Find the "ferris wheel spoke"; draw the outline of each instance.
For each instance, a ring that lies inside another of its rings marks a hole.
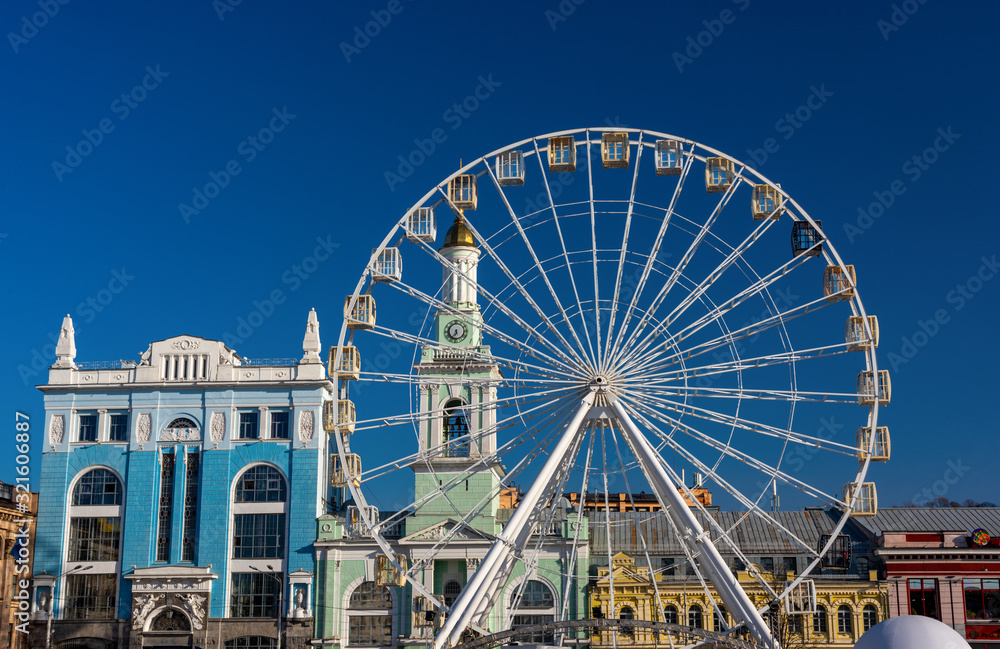
[[[553,223],[557,232],[563,257],[565,261],[567,273],[576,303],[583,332],[589,351],[589,357],[592,363],[596,361],[596,356],[586,320],[579,292],[569,259],[565,238],[563,233],[548,177],[542,161],[542,157],[536,139],[533,144],[540,171],[540,175],[545,188],[549,207],[552,213]],[[576,336],[574,328],[563,310],[563,314],[567,324]]]
[[[550,348],[550,350],[563,358],[569,364],[581,362],[578,356],[575,361],[570,361],[561,347],[554,345],[543,337],[522,318],[506,305],[505,301],[475,280],[425,242],[421,242],[422,248],[452,272],[466,281],[494,307],[508,317],[519,327]],[[548,319],[526,289],[496,255],[492,248],[470,222],[466,221],[467,225],[487,251],[501,267],[511,281],[509,285],[517,289],[520,294],[545,321],[548,327],[561,338],[561,334]],[[572,348],[568,348],[571,354],[576,355]],[[501,194],[505,201],[507,196]],[[435,301],[441,303],[440,299]]]
[[[609,316],[608,331],[604,347],[603,358],[610,358],[612,338],[615,330],[615,322],[620,300],[620,290],[628,246],[632,220],[635,204],[635,198],[642,153],[645,148],[642,141],[644,133],[640,132],[638,136],[636,157],[623,234],[618,264]],[[600,369],[606,372],[606,365]]]
[[[644,535],[640,533],[638,536],[646,563],[649,568],[652,582],[653,583],[655,600],[661,620],[665,620],[663,605],[656,579],[652,578],[653,565],[646,542]],[[611,434],[619,464],[622,468],[622,474],[626,492],[633,512],[638,512],[634,501],[633,490],[629,483],[625,462],[613,428]]]
[[[636,377],[642,382],[637,385],[668,385],[673,382],[743,371],[764,367],[794,363],[800,363],[811,360],[823,359],[842,354],[849,354],[848,348],[850,343],[845,342],[797,351],[791,351],[748,358],[736,358],[729,361],[694,367],[686,366],[681,369],[656,371],[661,368],[649,369]]]
[[[355,430],[377,429],[388,426],[410,423],[421,423],[444,416],[448,409],[427,410],[419,415],[409,413],[359,420],[355,421]],[[544,397],[579,390],[578,386],[566,386],[549,390],[530,393],[480,403],[470,410],[482,411],[496,408],[501,405],[519,404],[529,404],[540,400]]]
[[[527,386],[534,384],[550,384],[579,385],[579,381],[566,380],[544,377],[535,378],[515,377],[505,377],[501,379],[478,379],[470,378],[465,383],[469,385],[489,385],[500,384],[504,387],[510,387],[516,384],[523,384]],[[424,381],[420,376],[416,375],[380,372],[360,371],[358,383],[388,383],[417,385]],[[490,360],[497,360],[491,356]]]
[[[601,342],[602,338],[601,333],[600,288],[597,258],[597,249],[596,218],[594,202],[593,167],[593,158],[591,150],[591,133],[589,129],[585,132],[585,147],[587,164],[589,199],[589,208],[591,239],[591,249],[593,265],[594,301],[596,348],[595,366],[603,370],[604,365],[602,355]]]
[[[831,504],[841,503],[839,499],[826,493],[795,477],[730,446],[693,427],[633,400],[630,405],[645,412],[651,417],[671,426],[711,448],[745,464],[774,479],[780,480],[788,485]],[[671,440],[667,443],[676,449],[677,444],[675,440]],[[709,470],[713,476],[717,476],[717,471]]]
[[[627,349],[634,343],[648,322],[649,315],[657,311],[673,287],[677,283],[708,233],[733,195],[741,180],[745,168],[741,168],[730,185],[720,198],[716,206],[706,221],[702,226],[680,261],[673,269],[669,277],[652,302],[650,309],[646,311],[625,342],[620,349]]]
[[[575,572],[575,567],[578,556],[579,541],[580,533],[584,526],[584,507],[588,490],[593,451],[596,434],[593,426],[591,426],[587,453],[584,464],[580,490],[580,500],[577,510],[577,521],[570,558],[564,578],[564,585],[559,620],[568,620],[570,598],[575,591],[573,584]],[[556,644],[561,647],[561,642]]]
[[[747,300],[762,293],[769,295],[768,289],[785,276],[805,263],[805,256],[798,256],[780,266],[765,277],[760,277],[753,283],[722,304],[714,306],[710,311],[694,322],[667,337],[664,347],[668,348],[695,334],[705,327],[721,320],[726,315]],[[649,341],[663,331],[662,322],[651,330],[644,340]],[[636,354],[633,352],[622,361],[622,366],[629,366],[634,364]],[[821,305],[817,308],[832,304],[823,297],[810,303]],[[775,316],[779,321],[775,325],[780,325],[783,313],[779,313]]]
[[[670,337],[669,342],[676,343],[700,331],[703,327],[716,321],[730,312],[745,301],[767,290],[786,275],[802,266],[807,258],[803,256],[795,257],[741,291],[731,299],[719,305],[714,309]],[[808,303],[826,305],[833,304],[824,298],[819,298]]]
[[[655,410],[633,403],[624,403],[627,410],[642,421],[661,439],[693,465],[703,471],[727,491],[769,524],[782,531],[787,538],[808,553],[815,556],[817,551],[788,529],[751,499],[719,476],[717,471],[705,463],[669,435],[664,435],[657,425],[642,413],[648,414],[651,418],[681,430],[695,437],[699,437],[715,449],[750,465],[774,479],[791,478],[790,485],[795,486],[799,483],[807,488],[812,488],[807,484],[796,480],[769,466],[716,441],[709,436],[668,417],[662,416]]]
[[[524,324],[525,329],[536,340],[543,344],[561,358],[557,359],[509,335],[486,322],[482,321],[478,325],[483,331],[523,351],[536,358],[543,359],[561,366],[568,371],[572,371],[574,361],[565,355],[561,348],[552,343],[534,329]],[[391,287],[403,293],[420,300],[440,311],[459,316],[463,315],[462,311],[399,280],[389,283]]]
[[[855,446],[840,443],[821,437],[808,435],[788,429],[766,424],[749,419],[687,404],[681,403],[650,394],[642,394],[641,397],[633,397],[653,404],[660,408],[667,408],[681,415],[688,415],[714,423],[736,428],[748,432],[784,440],[821,451],[828,451],[847,456],[856,456],[857,450]]]
[[[758,226],[735,248],[725,258],[705,279],[687,294],[684,298],[662,321],[662,325],[665,329],[675,322],[693,304],[735,263],[742,258],[743,254],[759,239],[764,235],[771,226],[777,222],[773,220],[758,221]]]
[[[657,258],[668,227],[671,222],[677,202],[681,194],[683,186],[695,159],[693,154],[694,144],[684,155],[685,159],[680,174],[669,204],[665,211],[648,258],[624,316],[617,338],[619,340],[623,337],[638,302],[642,294],[652,269],[654,262]],[[617,354],[613,351],[612,356],[617,362]],[[616,346],[613,350],[618,349],[616,339]]]
[[[539,418],[555,416],[561,403],[556,400],[551,400],[501,420],[490,426],[469,435],[469,442],[477,442],[483,438],[519,424],[527,425],[531,421]],[[425,461],[449,444],[443,443],[384,464],[361,473],[361,481],[366,482],[401,469],[406,468],[419,461]],[[509,450],[515,447],[504,445],[501,450]],[[430,418],[421,418],[421,422]]]
[[[498,180],[490,167],[486,165],[487,171],[502,199],[513,224],[517,230],[524,244],[527,248],[544,280],[554,301],[579,349],[580,354],[574,353],[579,363],[583,364],[587,354],[572,324],[547,275],[544,270],[544,266],[540,261],[526,233],[509,202]],[[536,304],[534,304],[536,313],[543,318],[550,328],[559,338],[566,347],[572,349],[567,341]],[[562,242],[561,228],[558,223],[558,217],[554,214],[554,220]],[[563,243],[563,252],[566,252],[564,241]],[[573,292],[576,293],[575,283]],[[577,294],[577,301],[579,305],[579,298]]]
[[[731,388],[696,387],[677,392],[664,391],[665,394],[684,394],[694,397],[725,399],[744,399],[751,398],[761,400],[767,400],[787,402],[805,402],[857,404],[858,393],[842,393],[809,391],[766,389]]]
[[[641,372],[652,366],[663,367],[733,345],[738,341],[752,337],[784,325],[794,320],[833,305],[821,297],[810,302],[750,323],[732,332],[724,327],[724,333],[716,337],[689,348],[670,352],[666,351],[673,342],[679,342],[711,323],[706,321],[686,333],[682,331],[675,334],[673,338],[645,359],[637,359],[624,367],[634,372]],[[720,312],[711,317],[712,322],[720,321],[724,313]]]

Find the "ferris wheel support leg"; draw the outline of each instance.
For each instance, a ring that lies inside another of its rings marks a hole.
[[[629,416],[620,400],[609,395],[609,400],[622,426],[622,434],[644,473],[665,513],[672,518],[677,528],[684,536],[683,540],[693,553],[699,553],[698,563],[705,571],[720,597],[735,617],[743,620],[751,634],[764,646],[780,649],[772,636],[768,626],[730,571],[724,560],[660,463],[658,457],[644,434],[640,432]]]
[[[539,511],[539,504],[552,484],[557,484],[559,472],[566,466],[567,455],[576,447],[575,442],[585,418],[593,405],[595,394],[589,391],[582,399],[577,410],[572,417],[532,485],[519,504],[513,515],[493,544],[478,568],[453,605],[443,627],[434,641],[433,649],[440,649],[456,645],[484,598],[491,598],[495,590],[504,586],[498,578],[502,567],[507,564],[513,548],[523,544],[531,529],[531,524]]]

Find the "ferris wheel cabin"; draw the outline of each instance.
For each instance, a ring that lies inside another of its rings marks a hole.
[[[878,373],[877,389],[874,372],[870,371],[863,371],[858,374],[857,381],[857,390],[859,405],[864,406],[874,405],[877,399],[879,405],[889,405],[891,394],[891,386],[889,374],[888,370],[879,370]]]
[[[870,454],[871,461],[876,462],[885,462],[889,461],[891,448],[890,437],[888,427],[882,426],[877,426],[873,434],[872,427],[862,427],[857,430],[856,437],[856,443],[859,461],[863,461],[865,457],[869,455],[869,448],[871,449]],[[874,435],[874,442],[872,439]]]
[[[682,167],[681,147],[680,142],[676,140],[665,139],[656,141],[655,158],[655,163],[656,175],[660,176],[665,175],[681,175]]]
[[[726,158],[720,157],[708,157],[706,160],[705,179],[707,193],[723,193],[729,190],[734,181],[734,166],[732,161]]]
[[[793,257],[797,257],[801,255],[812,256],[820,256],[823,250],[822,245],[823,238],[822,234],[807,221],[795,221],[793,224],[791,238],[793,253]],[[818,220],[815,222],[818,227],[822,229],[822,222]]]
[[[576,168],[576,154],[575,139],[571,136],[565,137],[553,137],[548,139],[548,162],[550,172],[575,172]]]
[[[407,216],[405,227],[407,237],[411,242],[418,243],[422,242],[433,243],[436,239],[436,220],[433,208],[429,207],[421,207],[413,209]]]
[[[753,220],[778,220],[782,211],[781,202],[781,195],[777,188],[766,184],[754,185],[751,199]]]
[[[604,169],[617,168],[628,168],[629,164],[629,153],[630,151],[628,134],[623,132],[616,132],[602,134],[602,161]]]
[[[461,174],[452,179],[448,184],[448,197],[453,206],[459,210],[476,210],[478,201],[478,192],[476,176],[472,174]]]
[[[513,150],[499,154],[496,158],[494,171],[500,186],[524,186],[525,170],[523,160],[523,153],[519,150]]]
[[[855,295],[856,277],[855,270],[853,265],[848,265],[844,267],[832,265],[826,268],[824,275],[824,293],[825,297],[828,302],[846,300],[851,298]]]
[[[867,316],[868,326],[871,332],[871,338],[866,330],[863,316],[850,316],[847,321],[845,328],[845,339],[848,345],[848,351],[865,351],[878,348],[879,336],[878,321],[876,316]]]
[[[860,485],[851,515],[857,517],[871,517],[877,515],[877,493],[875,484],[872,482],[865,482]],[[849,505],[855,497],[856,485],[853,483],[848,483],[844,485],[843,494],[843,501]]]
[[[328,370],[328,375],[332,377],[336,373],[339,380],[359,380],[361,359],[359,349],[353,346],[346,346],[339,348],[341,352],[339,363],[337,363],[337,355],[338,347],[332,345],[329,349],[327,368]]]

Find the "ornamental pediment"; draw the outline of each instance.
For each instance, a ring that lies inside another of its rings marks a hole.
[[[133,591],[211,591],[211,581],[217,579],[217,575],[210,572],[208,568],[188,566],[157,566],[159,567],[137,568],[125,577],[133,582]]]
[[[475,541],[492,542],[495,537],[463,525],[452,519],[448,519],[400,539],[400,544],[426,542],[435,542],[447,537],[455,541]]]

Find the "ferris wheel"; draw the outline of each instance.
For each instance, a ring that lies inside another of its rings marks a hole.
[[[336,447],[331,459],[331,481],[351,494],[352,514],[380,546],[384,565],[447,618],[436,634],[435,649],[456,644],[467,627],[487,632],[490,612],[513,576],[538,570],[539,533],[566,509],[563,494],[576,492],[580,518],[588,501],[606,506],[618,494],[653,493],[704,592],[759,642],[772,642],[763,607],[753,605],[733,575],[733,560],[749,566],[735,527],[712,516],[702,493],[711,488],[718,505],[773,530],[811,560],[793,579],[777,585],[751,570],[774,603],[801,595],[805,577],[827,552],[851,515],[875,515],[875,485],[865,479],[871,462],[889,459],[889,437],[877,414],[890,398],[889,374],[877,366],[878,323],[862,306],[855,269],[841,259],[822,227],[781,187],[731,156],[682,137],[640,129],[592,128],[551,133],[516,142],[476,159],[432,187],[382,238],[344,307],[345,319],[328,367],[339,392],[325,419]],[[459,594],[446,599],[417,574],[460,542],[461,530],[478,529],[492,540]],[[780,501],[795,508],[824,506],[836,522],[823,547],[801,539],[774,514]],[[405,556],[394,544],[400,536],[447,521],[434,542]],[[559,620],[568,616],[570,588],[553,607]],[[558,568],[560,579],[574,577],[576,554]],[[831,420],[855,425],[856,434],[822,427]],[[650,566],[648,538],[635,544]],[[513,510],[501,521],[500,498]]]

